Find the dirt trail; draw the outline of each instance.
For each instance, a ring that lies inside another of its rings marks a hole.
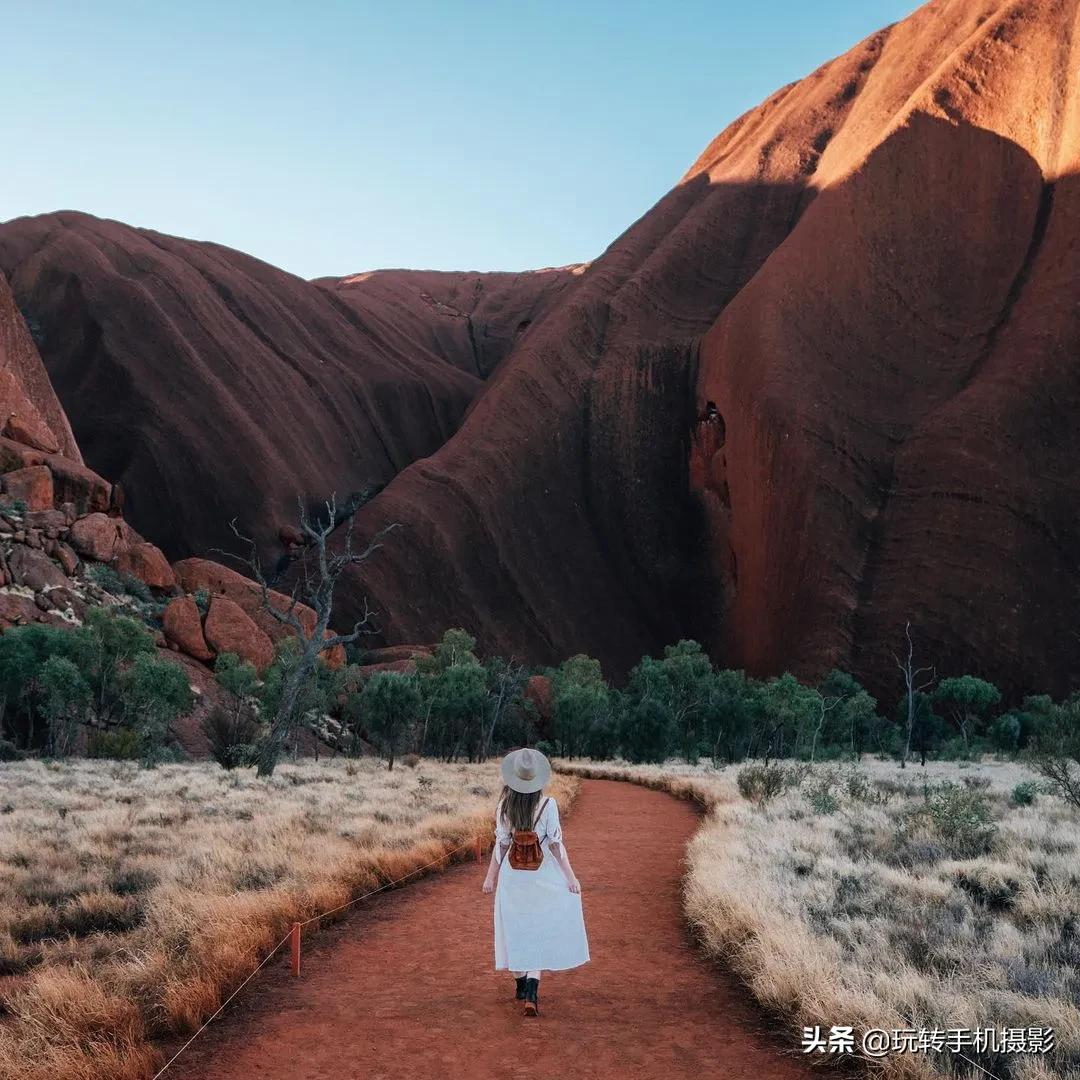
[[[304,972],[296,980],[275,960],[165,1076],[173,1080],[387,1080],[407,1077],[479,1080],[534,1077],[615,1080],[702,1078],[785,1080],[811,1075],[789,1036],[768,1032],[776,1026],[754,1008],[744,989],[700,958],[684,927],[679,896],[682,853],[698,821],[692,807],[668,795],[620,782],[587,780],[565,830],[570,857],[581,880],[592,963],[570,972],[545,975],[540,986],[541,1017],[526,1020],[514,1000],[511,976],[493,972],[492,898],[481,893],[482,869],[471,862],[370,900],[346,921],[321,933],[306,946]]]

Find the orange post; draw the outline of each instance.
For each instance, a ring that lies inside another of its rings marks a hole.
[[[291,968],[293,976],[299,976],[301,967],[301,924],[297,922],[292,925],[291,940]]]
[[[475,840],[475,854],[477,863],[482,861],[482,841],[479,835]]]

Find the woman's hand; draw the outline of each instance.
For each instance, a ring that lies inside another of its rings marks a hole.
[[[581,891],[581,886],[579,880],[574,876],[569,879],[568,883],[568,887],[571,892],[579,895]]]
[[[488,894],[492,893],[495,888],[495,881],[489,874],[485,879],[482,886],[483,893]]]

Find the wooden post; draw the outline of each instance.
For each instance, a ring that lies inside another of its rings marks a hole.
[[[478,835],[475,840],[475,854],[477,863],[482,861],[482,844],[481,837]]]
[[[299,976],[301,968],[301,923],[295,922],[292,927],[291,938],[291,968],[293,976]]]

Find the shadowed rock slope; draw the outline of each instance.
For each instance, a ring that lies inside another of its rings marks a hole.
[[[312,284],[220,245],[185,240],[65,211],[0,225],[0,263],[26,316],[40,329],[39,349],[89,463],[126,488],[131,523],[157,540],[170,556],[197,554],[228,541],[227,522],[236,516],[264,542],[271,541],[279,525],[295,519],[295,498],[318,500],[383,484],[409,463],[434,451],[453,433],[486,377],[554,295],[575,278],[572,270],[503,275],[385,272]]]
[[[911,619],[923,658],[949,670],[982,672],[1013,689],[1066,690],[1080,673],[1071,625],[1080,595],[1077,487],[1080,331],[1075,280],[1078,144],[1074,0],[1007,3],[940,0],[775,94],[719,135],[679,185],[587,268],[579,285],[518,345],[455,437],[437,454],[406,469],[361,516],[367,529],[399,520],[406,528],[365,570],[368,590],[386,611],[389,640],[431,639],[447,624],[474,626],[489,648],[549,660],[586,649],[617,671],[682,634],[702,637],[721,661],[762,674],[790,668],[810,676],[838,663],[854,668],[884,696],[896,693],[891,649]]]
[[[0,263],[12,276],[19,303],[44,330],[44,357],[91,463],[131,483],[135,523],[171,549],[205,543],[240,504],[269,536],[295,490],[312,496],[394,478],[358,518],[365,535],[392,521],[402,525],[343,596],[342,619],[359,609],[365,592],[381,610],[386,643],[429,641],[453,624],[472,628],[485,648],[537,662],[589,651],[614,675],[681,635],[706,640],[716,660],[763,675],[788,668],[808,677],[844,664],[891,702],[897,687],[891,650],[911,620],[923,661],[989,676],[1009,689],[1062,692],[1077,684],[1080,664],[1071,625],[1080,597],[1078,495],[1080,344],[1075,263],[1080,127],[1075,79],[1077,0],[937,0],[771,97],[724,130],[674,189],[585,269],[497,279],[390,272],[308,285],[236,253],[65,214],[0,227]],[[145,522],[176,527],[168,537]]]

